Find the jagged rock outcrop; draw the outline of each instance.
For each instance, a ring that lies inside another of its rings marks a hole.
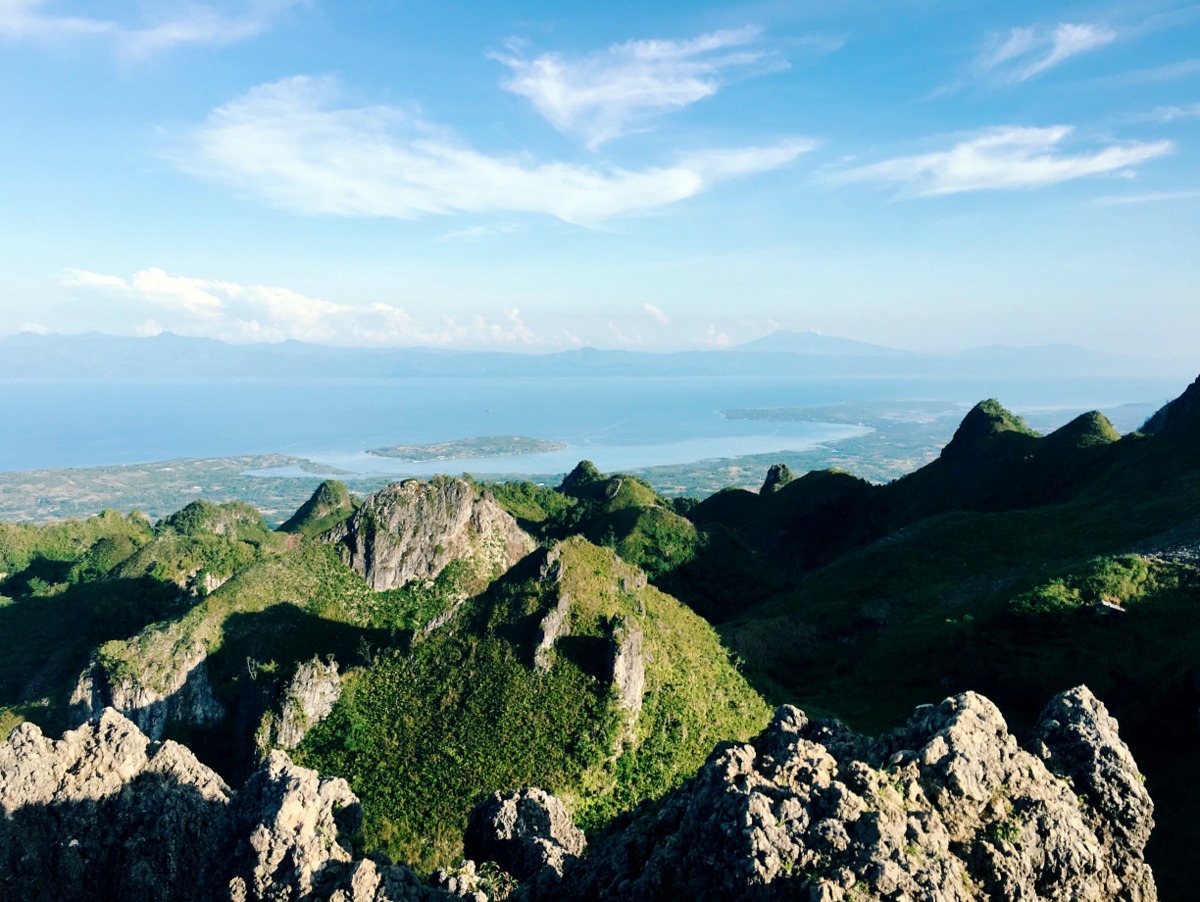
[[[297,665],[295,673],[283,691],[279,711],[268,716],[267,744],[290,750],[300,745],[308,731],[330,714],[341,693],[341,681],[337,664],[333,659],[323,660],[317,657]]]
[[[490,494],[459,479],[438,476],[427,482],[412,480],[395,483],[369,496],[350,519],[321,535],[322,540],[339,545],[344,562],[360,573],[377,592],[399,587],[414,579],[435,579],[452,560],[465,563],[470,588],[480,588],[534,549],[536,544]]]
[[[77,723],[97,719],[106,708],[114,708],[132,721],[152,740],[160,739],[168,723],[173,721],[201,727],[215,723],[225,716],[224,706],[214,696],[208,677],[206,647],[197,642],[177,652],[165,672],[144,672],[136,678],[106,668],[94,656],[78,679],[69,700],[73,720]]]
[[[496,793],[472,810],[464,838],[464,849],[469,858],[494,862],[502,869],[521,881],[536,881],[549,892],[569,865],[576,861],[586,847],[585,835],[575,826],[561,800],[536,787],[506,793]]]
[[[229,788],[185,748],[173,742],[154,744],[128,720],[109,708],[93,723],[68,732],[58,741],[48,739],[34,724],[20,724],[0,748],[0,897],[13,900],[208,899],[224,875],[222,871],[234,845],[228,814]]]
[[[622,617],[614,624],[611,639],[611,673],[619,707],[637,714],[642,708],[645,685],[645,660],[643,654],[643,633],[634,619]]]
[[[918,708],[905,726],[872,742],[834,721],[812,721],[790,705],[779,709],[770,727],[753,744],[720,746],[692,781],[591,849],[587,857],[565,869],[562,885],[543,891],[536,883],[524,889],[528,898],[651,899],[808,899],[828,901],[855,898],[946,900],[1001,899],[1121,900],[1147,902],[1156,898],[1155,884],[1142,852],[1152,824],[1152,805],[1113,719],[1085,687],[1056,697],[1041,717],[1029,752],[1019,747],[994,704],[971,692]]]
[[[787,464],[778,463],[771,466],[759,491],[759,495],[767,495],[778,491],[795,479]]]
[[[238,873],[229,884],[232,900],[285,898],[308,895],[317,888],[319,881],[332,875],[322,872],[331,863],[350,864],[351,853],[337,841],[342,826],[349,835],[357,830],[361,822],[361,810],[347,783],[340,778],[324,779],[314,771],[295,766],[284,752],[272,750],[261,768],[254,773],[238,795],[232,819],[240,837],[245,837],[239,844],[235,869]]]
[[[569,615],[570,611],[570,593],[563,592],[559,596],[557,603],[541,620],[538,628],[537,643],[534,648],[534,667],[539,671],[546,674],[554,663],[554,644],[560,638],[570,634]]]
[[[0,749],[0,899],[68,902],[119,899],[258,902],[320,898],[338,902],[413,902],[453,898],[421,882],[409,868],[352,860],[348,838],[357,828],[362,813],[346,782],[294,765],[284,752],[274,751],[237,794],[181,744],[152,742],[129,720],[110,708],[92,722],[51,741],[34,724],[20,724]]]

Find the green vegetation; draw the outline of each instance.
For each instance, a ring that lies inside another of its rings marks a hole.
[[[334,714],[311,732],[297,755],[304,764],[347,777],[367,812],[362,841],[424,868],[450,863],[461,853],[461,834],[471,803],[493,791],[539,784],[564,797],[584,825],[594,827],[679,783],[700,764],[720,738],[746,738],[765,726],[768,709],[734,670],[710,627],[675,601],[639,583],[637,572],[605,550],[576,539],[560,547],[561,580],[544,582],[534,573],[513,573],[464,606],[450,623],[416,642],[409,651],[385,650],[351,678]],[[618,621],[637,625],[644,634],[646,702],[632,726],[629,712],[619,707],[608,668],[613,626]],[[533,666],[540,622],[562,596],[569,599],[568,629],[555,645],[548,668]]]
[[[174,585],[143,573],[122,573],[124,562],[154,542],[153,532],[145,518],[135,513],[126,517],[110,511],[85,521],[72,520],[44,526],[0,524],[0,630],[4,652],[0,657],[0,730],[6,732],[24,719],[33,719],[50,729],[61,729],[66,699],[91,650],[105,641],[135,633],[150,622],[185,611],[191,601]]]
[[[108,674],[165,694],[181,682],[181,661],[206,655],[208,679],[229,716],[214,728],[172,723],[169,729],[235,782],[258,754],[253,738],[300,661],[332,654],[345,677],[343,698],[295,753],[302,762],[348,778],[368,813],[359,842],[425,868],[454,861],[467,811],[481,795],[534,783],[562,796],[590,831],[684,780],[720,740],[751,736],[768,717],[760,696],[843,717],[868,733],[891,728],[916,705],[970,688],[992,697],[1020,732],[1054,692],[1085,682],[1116,714],[1159,806],[1151,854],[1164,896],[1181,893],[1189,876],[1176,866],[1200,840],[1191,812],[1200,804],[1200,784],[1191,768],[1200,704],[1200,381],[1141,434],[1120,437],[1105,416],[1087,413],[1043,437],[992,400],[970,410],[937,460],[884,486],[838,470],[811,471],[762,495],[734,487],[701,501],[669,499],[636,474],[605,475],[584,461],[554,488],[527,481],[484,485],[545,548],[472,597],[461,562],[434,579],[375,594],[318,536],[358,506],[346,485],[326,481],[277,533],[248,505],[195,502],[152,528],[143,517],[114,515],[39,527],[0,525],[0,636],[0,725],[28,717],[58,727],[68,691],[92,649]],[[640,708],[622,696],[613,665],[623,637],[640,633],[645,682]],[[1003,819],[988,828],[997,845],[1026,841]]]
[[[312,538],[349,518],[359,506],[358,500],[352,496],[344,483],[333,480],[327,480],[319,485],[311,497],[300,506],[296,512],[279,527],[279,531],[286,533],[297,533],[307,538]]]
[[[1150,562],[1140,556],[1101,557],[1090,562],[1082,572],[1053,579],[1012,599],[1009,607],[1016,613],[1026,615],[1066,614],[1085,606],[1108,605],[1115,609],[1126,603],[1144,598],[1148,594],[1179,585],[1180,568]]]
[[[367,453],[377,456],[392,458],[408,462],[419,462],[473,458],[493,458],[542,453],[566,449],[565,444],[524,436],[488,436],[462,439],[431,444],[405,444],[369,449]]]

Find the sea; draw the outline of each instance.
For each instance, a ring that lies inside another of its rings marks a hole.
[[[367,455],[365,449],[398,444],[422,444],[483,436],[522,435],[565,444],[566,450],[498,459],[457,459],[455,472],[547,473],[564,471],[583,458],[608,471],[808,448],[862,434],[868,427],[820,422],[776,422],[729,419],[721,413],[727,408],[794,407],[895,400],[941,401],[966,405],[994,396],[1014,411],[1061,411],[1063,423],[1079,410],[1164,403],[1187,386],[1167,379],[1028,379],[1017,376],[1001,380],[714,377],[641,377],[318,379],[306,380],[225,380],[86,382],[43,380],[0,380],[0,471],[77,468],[167,460],[279,453],[304,458],[354,473],[422,475],[446,471],[448,462],[408,463]]]

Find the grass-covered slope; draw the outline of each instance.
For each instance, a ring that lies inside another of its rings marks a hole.
[[[346,520],[358,509],[360,503],[349,491],[344,483],[334,480],[326,480],[320,485],[309,499],[289,518],[279,527],[279,531],[285,533],[297,533],[307,538],[312,538]]]
[[[599,826],[613,814],[666,791],[694,771],[719,740],[749,737],[766,722],[768,709],[731,664],[713,629],[679,602],[647,585],[643,574],[607,550],[576,537],[514,569],[482,596],[469,600],[450,622],[414,642],[410,651],[387,650],[353,675],[332,715],[309,734],[298,756],[303,763],[347,778],[367,810],[362,843],[423,867],[448,864],[460,853],[461,834],[471,804],[486,793],[529,785],[540,785],[564,797],[582,823]],[[623,695],[613,672],[623,636],[645,677],[635,700]]]
[[[897,483],[872,489],[874,499],[861,513],[870,540],[851,541],[824,563],[799,570],[788,587],[721,629],[754,682],[774,698],[836,713],[864,730],[887,728],[923,699],[968,689],[982,692],[1002,706],[1017,726],[1031,722],[1046,695],[1084,682],[1114,710],[1162,808],[1151,852],[1158,866],[1200,839],[1192,819],[1179,813],[1200,801],[1200,784],[1185,762],[1199,736],[1195,716],[1200,700],[1200,480],[1200,417],[1188,418],[1189,405],[1176,401],[1160,432],[1117,439],[1103,417],[1086,415],[1043,439],[1015,429],[974,429],[971,443]]]
[[[122,576],[115,573],[123,562],[154,539],[150,524],[139,514],[125,516],[109,511],[85,521],[73,520],[42,526],[0,524],[0,636],[4,647],[0,659],[0,733],[29,716],[52,728],[61,728],[60,714],[68,688],[97,644],[138,631],[147,623],[184,610],[188,604],[174,584],[165,585],[145,575]]]
[[[578,535],[615,550],[622,559],[641,568],[655,586],[679,599],[711,622],[720,622],[743,610],[750,600],[768,594],[777,582],[777,573],[769,563],[754,559],[743,535],[719,522],[699,529],[691,514],[697,507],[693,499],[667,499],[657,494],[643,479],[625,474],[604,475],[589,461],[580,462],[557,489],[525,483],[499,483],[488,486],[501,504],[528,530],[545,544]],[[751,493],[734,490],[720,494],[742,493],[757,501]]]

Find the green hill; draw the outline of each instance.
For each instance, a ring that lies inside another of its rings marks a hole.
[[[768,709],[734,669],[711,628],[675,600],[646,585],[644,575],[606,550],[576,537],[518,567],[483,595],[468,601],[451,620],[405,650],[386,650],[352,676],[333,714],[309,734],[299,752],[300,762],[348,779],[367,811],[362,843],[423,867],[448,864],[461,855],[461,836],[471,804],[489,792],[538,784],[564,798],[580,822],[593,828],[682,782],[722,738],[748,738],[767,721]]]

